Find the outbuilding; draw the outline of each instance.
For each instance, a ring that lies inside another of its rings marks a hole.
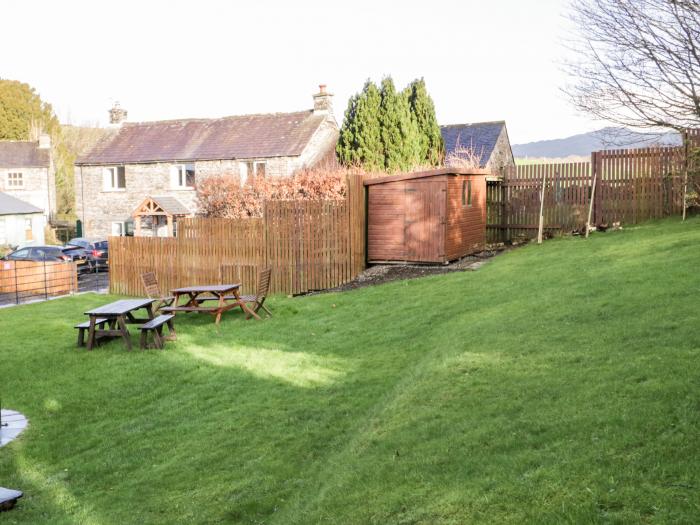
[[[486,241],[486,178],[490,171],[481,169],[448,168],[370,179],[364,182],[367,189],[367,244],[368,263],[390,262],[445,263],[482,250]]]

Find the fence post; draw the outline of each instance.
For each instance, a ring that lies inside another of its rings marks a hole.
[[[588,239],[591,228],[591,219],[594,206],[594,202],[596,197],[597,173],[595,161],[596,154],[592,152],[591,169],[593,178],[589,195],[589,207],[586,226],[585,237]]]
[[[682,135],[683,137],[684,159],[683,163],[684,169],[683,193],[682,200],[682,221],[686,221],[687,195],[689,160],[689,136],[688,130],[684,130]]]
[[[542,181],[542,185],[540,199],[540,208],[538,230],[538,234],[537,243],[542,245],[543,237],[544,209],[545,186],[546,182],[546,170],[543,170]]]
[[[593,172],[595,183],[593,191],[595,198],[593,201],[593,212],[595,225],[602,224],[603,214],[602,188],[602,184],[601,182],[603,173],[602,162],[602,151],[592,152],[591,159],[591,168]]]

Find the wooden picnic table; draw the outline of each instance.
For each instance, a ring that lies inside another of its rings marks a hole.
[[[87,349],[91,351],[98,339],[109,337],[122,337],[129,351],[132,348],[130,335],[126,326],[127,323],[134,324],[138,324],[145,323],[154,318],[154,314],[152,308],[153,299],[127,299],[113,302],[85,312],[90,317],[90,322],[88,333]],[[108,327],[107,329],[96,327],[98,319],[107,319]],[[142,309],[146,311],[147,318],[140,318],[134,317],[133,313]]]
[[[260,316],[248,307],[246,303],[242,300],[239,292],[241,283],[191,286],[170,290],[174,298],[173,306],[165,307],[160,310],[174,313],[179,312],[189,312],[208,313],[216,317],[215,323],[219,324],[222,313],[235,308],[240,308],[247,314],[261,320]],[[203,306],[202,303],[217,300],[216,306]],[[185,297],[187,301],[180,305],[180,297]]]

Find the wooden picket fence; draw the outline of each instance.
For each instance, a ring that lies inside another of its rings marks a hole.
[[[178,238],[124,237],[110,238],[110,292],[127,295],[141,295],[145,293],[139,276],[146,271],[155,271],[163,291],[187,285],[229,282],[241,282],[243,293],[253,293],[258,270],[268,266],[272,268],[271,289],[273,293],[297,294],[338,286],[351,280],[365,268],[365,200],[362,176],[350,176],[348,180],[348,197],[342,201],[269,201],[265,203],[263,218],[243,219],[239,220],[196,218],[178,221]]]
[[[585,230],[593,185],[595,190],[591,221],[593,225],[633,224],[652,219],[681,214],[684,206],[684,189],[688,155],[686,147],[654,147],[648,148],[600,151],[592,153],[590,162],[520,165],[505,173],[502,181],[490,182],[487,189],[488,226],[487,239],[492,242],[536,237],[538,228],[542,187],[544,183],[544,230],[553,233],[568,233]],[[689,144],[700,143],[700,131],[691,129],[687,134]],[[690,185],[697,185],[698,181],[691,180]]]

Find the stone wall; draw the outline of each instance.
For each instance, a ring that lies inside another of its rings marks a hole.
[[[503,127],[486,167],[491,169],[496,173],[500,172],[505,168],[515,166],[515,163],[506,128]]]
[[[55,179],[49,168],[44,167],[26,168],[0,169],[0,191],[4,192],[16,198],[40,208],[46,216],[55,209]],[[22,188],[7,187],[7,174],[10,172],[21,172],[24,184]]]

